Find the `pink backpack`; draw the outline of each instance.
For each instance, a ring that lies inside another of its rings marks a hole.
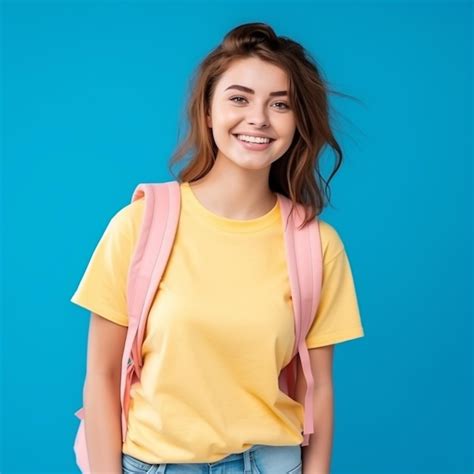
[[[138,240],[129,268],[127,298],[129,322],[122,360],[120,392],[122,410],[121,414],[122,442],[126,440],[130,386],[139,380],[143,363],[141,349],[148,314],[161,278],[163,274],[172,248],[180,214],[180,188],[178,180],[161,183],[149,183],[139,184],[134,190],[131,202],[141,198],[145,199],[144,215]],[[301,230],[296,229],[304,217],[303,206],[298,204],[289,221],[289,226],[284,225],[290,213],[291,201],[285,196],[277,192],[282,216],[282,224],[284,228],[285,246],[294,312],[295,328],[295,344],[290,362],[281,372],[279,378],[280,389],[294,400],[296,381],[296,353],[299,355],[307,387],[304,402],[304,438],[302,446],[308,445],[310,433],[314,433],[313,418],[313,390],[314,384],[308,350],[305,339],[316,313],[319,302],[322,280],[322,254],[318,218],[314,219]],[[84,418],[84,410],[82,406],[74,415],[81,419],[74,443],[77,464],[83,473],[90,473],[85,435]]]

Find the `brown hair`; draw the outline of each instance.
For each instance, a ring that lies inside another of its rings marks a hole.
[[[191,93],[186,112],[190,125],[188,133],[184,141],[180,144],[170,160],[169,167],[172,174],[171,166],[184,158],[191,149],[193,155],[186,167],[179,172],[178,181],[195,181],[206,175],[212,168],[217,152],[211,129],[207,126],[206,117],[216,84],[221,76],[235,59],[256,57],[280,67],[288,74],[289,84],[289,100],[295,114],[296,129],[292,143],[286,152],[271,165],[269,176],[269,186],[272,191],[281,193],[292,201],[292,212],[297,202],[305,206],[305,216],[302,226],[320,214],[326,204],[322,190],[321,181],[326,184],[325,189],[329,204],[331,195],[327,194],[329,182],[341,166],[343,153],[331,130],[328,106],[328,95],[330,91],[320,72],[316,62],[300,44],[284,36],[277,36],[272,28],[264,23],[247,23],[236,27],[226,34],[221,44],[208,54],[199,66],[191,81]],[[320,155],[327,143],[335,151],[336,162],[329,178],[326,182],[320,173],[319,162]]]

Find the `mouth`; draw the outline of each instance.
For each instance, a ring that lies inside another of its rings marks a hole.
[[[271,146],[271,144],[276,140],[271,138],[270,137],[269,142],[263,143],[250,142],[241,140],[238,138],[237,134],[232,134],[237,141],[240,145],[241,146],[247,150],[254,151],[259,151],[264,150]]]
[[[265,137],[269,139],[269,142],[267,143],[262,143],[265,144],[269,144],[276,140],[268,137]],[[238,138],[238,134],[232,134],[236,139],[242,142],[243,142],[245,141],[241,140]],[[251,142],[245,142],[246,143],[259,144],[261,143]]]

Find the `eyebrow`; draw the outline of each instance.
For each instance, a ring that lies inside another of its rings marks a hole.
[[[225,91],[229,90],[230,89],[235,89],[252,94],[256,93],[255,92],[254,90],[244,86],[235,84],[226,88]],[[272,96],[284,96],[288,95],[287,91],[283,90],[281,91],[275,91],[270,93],[269,95]]]

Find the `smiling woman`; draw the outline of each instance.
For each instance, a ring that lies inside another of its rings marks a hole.
[[[294,207],[297,203],[303,204],[306,210],[305,224],[320,214],[329,201],[329,183],[342,164],[343,153],[330,127],[328,94],[332,92],[310,53],[290,38],[276,35],[272,28],[263,23],[251,23],[238,26],[226,34],[223,41],[200,64],[192,85],[187,111],[190,125],[188,134],[169,161],[170,169],[192,152],[191,159],[179,174],[179,179],[193,183],[194,189],[204,197],[204,189],[217,196],[223,190],[235,190],[232,194],[247,196],[243,201],[233,202],[224,210],[225,202],[215,203],[223,215],[236,215],[235,207],[239,207],[239,216],[252,215],[259,205],[274,200],[270,193],[280,192],[291,199]],[[319,160],[322,151],[327,145],[335,151],[336,162],[327,180],[321,175]],[[245,190],[249,179],[269,184],[256,187],[249,193]],[[255,137],[270,138],[270,143],[264,143]]]
[[[192,151],[191,159],[175,182],[137,188],[130,203],[113,216],[96,248],[72,301],[94,312],[89,339],[89,360],[85,424],[91,471],[165,473],[214,473],[279,474],[324,474],[329,468],[332,427],[332,345],[364,336],[349,261],[337,231],[319,217],[325,203],[319,175],[319,154],[326,144],[335,149],[339,166],[343,155],[330,129],[326,85],[302,46],[288,38],[277,36],[271,27],[260,22],[235,27],[201,63],[189,102],[189,134],[170,161],[172,165]],[[128,381],[126,411],[119,408],[117,353],[122,353],[122,380]],[[154,299],[146,307],[131,289],[137,281]],[[152,283],[143,269],[164,270]],[[125,333],[116,326],[127,326],[127,337],[129,353],[124,350]],[[124,440],[121,444],[119,412],[123,415]],[[158,198],[149,192],[158,188],[164,192]],[[130,302],[143,309],[138,316]],[[110,320],[109,324],[98,324],[100,317]]]
[[[282,157],[291,145],[296,129],[295,115],[292,109],[280,98],[288,96],[288,75],[285,70],[258,57],[248,57],[234,60],[220,77],[214,88],[206,117],[208,126],[212,131],[213,141],[217,148],[213,175],[221,170],[230,180],[234,174],[239,174],[245,169],[245,174],[256,176],[268,175],[271,165]],[[236,89],[245,94],[235,96]],[[208,174],[207,179],[212,178]]]

